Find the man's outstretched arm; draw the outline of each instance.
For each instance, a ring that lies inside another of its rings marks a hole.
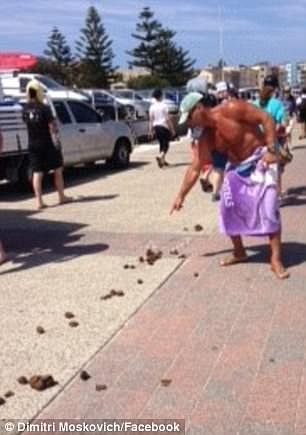
[[[191,164],[188,167],[185,173],[181,187],[177,196],[171,208],[170,213],[171,215],[174,211],[178,211],[182,208],[185,198],[196,182],[199,177],[204,164],[206,162],[210,159],[210,155],[209,146],[211,142],[211,132],[205,131],[201,137],[194,146],[194,150]]]

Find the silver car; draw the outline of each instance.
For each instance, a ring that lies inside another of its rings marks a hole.
[[[120,103],[132,105],[135,109],[136,113],[136,118],[148,118],[150,103],[144,99],[143,99],[141,95],[136,92],[136,91],[128,89],[123,89],[121,90],[113,90],[112,93],[117,99]]]
[[[106,90],[98,89],[82,89],[81,92],[89,98],[88,103],[100,113],[107,115],[108,114],[110,118],[118,120],[131,120],[135,118],[135,107],[131,104],[123,104],[112,94]]]
[[[109,119],[105,120],[98,112],[85,103],[72,99],[64,99],[58,98],[52,100],[50,103],[59,122],[60,137],[65,166],[72,166],[76,164],[94,162],[100,160],[105,160],[114,167],[125,168],[129,165],[130,159],[130,155],[133,149],[133,142],[131,132],[129,127],[126,123]]]

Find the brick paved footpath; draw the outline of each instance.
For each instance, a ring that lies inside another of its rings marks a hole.
[[[267,263],[269,249],[261,239],[247,240],[252,259],[249,263],[226,268],[217,267],[219,259],[231,247],[227,240],[217,234],[207,238],[195,238],[185,252],[188,256],[180,268],[167,280],[110,341],[85,367],[91,377],[86,383],[77,375],[66,388],[37,418],[184,418],[186,422],[186,433],[209,435],[260,435],[306,435],[306,182],[306,146],[301,145],[294,150],[294,160],[285,174],[284,183],[290,188],[287,204],[282,208],[285,261],[292,275],[289,280],[279,281],[272,274]],[[96,384],[107,384],[107,390],[96,392]],[[165,379],[170,381],[166,387],[161,381]]]

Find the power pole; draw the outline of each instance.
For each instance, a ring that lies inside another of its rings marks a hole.
[[[220,4],[218,8],[219,20],[219,53],[221,61],[221,80],[224,81],[224,35],[223,20],[222,9]]]

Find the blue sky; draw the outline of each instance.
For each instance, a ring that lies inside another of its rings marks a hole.
[[[113,49],[116,56],[115,64],[121,67],[126,67],[128,57],[124,51],[135,47],[135,40],[130,36],[135,29],[139,14],[144,6],[150,6],[159,21],[177,32],[176,39],[178,44],[189,50],[191,57],[195,58],[197,67],[217,62],[220,56],[218,30],[218,4],[222,9],[224,32],[224,58],[228,64],[251,64],[261,60],[269,60],[273,63],[306,59],[306,0],[145,0],[34,0],[27,2],[23,0],[0,1],[0,51],[25,51],[42,55],[49,34],[53,26],[57,26],[64,35],[73,49],[75,40],[79,38],[79,29],[83,26],[88,7],[93,4],[98,10],[108,33],[113,42]]]

